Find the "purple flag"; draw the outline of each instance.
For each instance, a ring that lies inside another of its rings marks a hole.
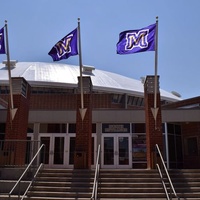
[[[155,42],[156,28],[156,24],[153,24],[141,29],[135,30],[131,30],[125,31],[120,33],[119,37],[119,41],[117,44],[117,54],[129,54],[147,51],[155,51]]]
[[[5,48],[4,35],[4,28],[3,28],[1,29],[0,30],[0,54],[6,54]]]
[[[76,55],[78,54],[77,43],[77,28],[71,32],[54,45],[53,47],[48,54],[53,58],[53,61],[58,61],[60,60],[70,58],[68,57]]]

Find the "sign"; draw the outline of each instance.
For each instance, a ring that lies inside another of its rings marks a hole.
[[[103,123],[102,126],[102,133],[130,133],[130,124],[128,123],[121,124],[115,123],[111,124],[107,123]]]

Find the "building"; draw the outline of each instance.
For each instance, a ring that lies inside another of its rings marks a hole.
[[[96,69],[90,66],[83,66],[83,107],[82,106],[82,98],[80,92],[80,76],[79,67],[65,64],[55,63],[27,62],[12,62],[11,72],[12,76],[13,100],[13,108],[18,108],[13,120],[9,109],[12,108],[12,100],[10,100],[10,91],[8,77],[8,67],[4,64],[0,64],[0,129],[1,151],[0,155],[1,165],[5,164],[6,157],[5,150],[6,146],[4,142],[7,140],[19,140],[38,141],[46,145],[45,163],[47,167],[72,168],[93,168],[97,154],[97,149],[100,144],[101,148],[101,168],[151,168],[156,155],[154,148],[157,136],[168,167],[171,168],[200,168],[200,97],[183,100],[175,92],[171,93],[159,88],[159,80],[158,84],[157,104],[159,108],[157,123],[154,119],[152,115],[148,117],[148,113],[154,102],[153,86],[154,80],[154,76],[148,76],[140,81],[109,72]],[[27,162],[26,157],[26,145],[18,147],[16,145],[13,149],[12,159],[8,162],[18,165],[22,165]],[[86,108],[86,113],[83,120],[79,112],[80,108]]]

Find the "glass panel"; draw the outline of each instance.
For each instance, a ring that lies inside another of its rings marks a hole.
[[[104,137],[104,164],[107,165],[113,165],[114,163],[114,138],[112,137]]]
[[[133,161],[146,161],[146,135],[134,134],[132,138],[132,142],[133,150],[132,148],[133,156],[132,154],[133,158]]]
[[[74,159],[75,145],[75,137],[70,137],[70,147],[69,152],[70,150],[69,157],[69,163],[70,165],[74,164]]]
[[[31,160],[31,143],[32,145],[31,141],[31,137],[27,137],[26,151],[25,162],[25,164],[29,164]]]
[[[167,124],[167,127],[168,133],[174,134],[174,125],[172,124]]]
[[[54,164],[64,164],[64,137],[55,137],[54,146]]]
[[[168,144],[169,154],[169,158],[170,162],[175,162],[176,160],[176,153],[175,144],[175,140],[174,135],[170,135],[169,133],[168,138]]]
[[[5,123],[0,123],[0,133],[5,133],[5,129],[6,125]]]
[[[45,156],[45,161],[44,162],[45,164],[49,164],[49,155],[50,141],[50,137],[41,137],[41,144],[45,144],[45,153],[43,148],[42,150],[41,155],[41,157],[42,162]]]
[[[71,133],[76,133],[76,124],[69,124],[69,128],[68,132]]]
[[[27,133],[33,133],[34,125],[35,124],[28,124],[27,131]]]
[[[5,134],[1,134],[0,132],[0,140],[4,140],[5,136]]]
[[[92,124],[92,133],[96,133],[96,124]]]
[[[129,163],[129,138],[127,137],[120,137],[118,138],[119,154],[119,165],[128,165]]]
[[[179,125],[175,125],[175,134],[177,135],[181,135],[181,126]]]
[[[40,133],[66,133],[66,124],[40,124]]]

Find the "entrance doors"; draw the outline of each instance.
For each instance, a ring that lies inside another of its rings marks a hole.
[[[131,139],[130,134],[114,134],[116,135],[110,134],[104,134],[102,138],[102,167],[105,168],[130,168],[132,167],[131,152]]]
[[[44,162],[47,167],[54,168],[73,168],[74,164],[75,141],[75,134],[66,134],[58,133],[60,134],[54,133],[45,133],[41,133],[39,137],[41,144],[45,144],[45,150],[44,154],[45,154],[44,158],[45,160]],[[91,162],[92,164],[92,168],[94,167],[94,163],[96,159],[96,136],[97,135],[93,134],[92,139],[92,158]]]
[[[44,162],[47,166],[52,167],[61,167],[66,166],[66,150],[65,152],[66,146],[66,136],[63,134],[43,134],[45,135],[40,135],[40,139],[42,144],[45,144]]]

